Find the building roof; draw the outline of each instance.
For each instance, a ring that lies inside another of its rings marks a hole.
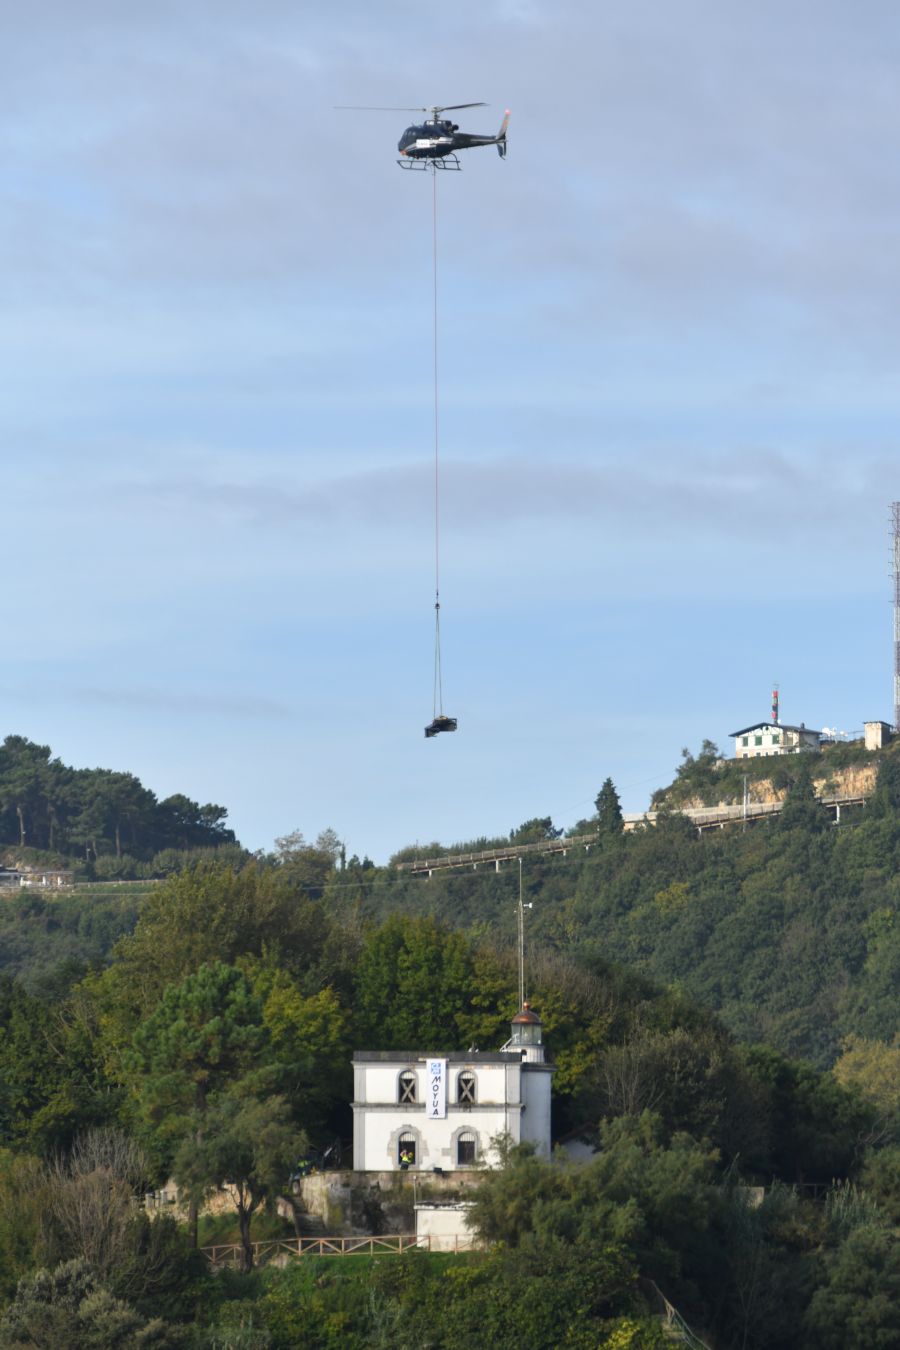
[[[358,1050],[353,1052],[353,1062],[379,1062],[404,1065],[433,1058],[446,1059],[452,1063],[483,1063],[506,1064],[521,1059],[521,1050],[518,1046],[515,1050],[507,1052],[498,1051],[484,1052],[476,1050],[470,1051],[441,1051],[427,1052],[420,1050],[377,1051],[367,1050]]]
[[[756,723],[728,734],[733,737],[740,736],[761,729],[775,730],[809,734],[817,736],[821,734],[816,728],[808,727],[802,724],[798,725],[777,723],[761,720]]]

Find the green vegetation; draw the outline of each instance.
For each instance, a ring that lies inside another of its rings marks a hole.
[[[225,826],[226,808],[212,804],[201,805],[178,793],[161,801],[132,774],[104,769],[74,769],[51,757],[51,748],[17,735],[8,735],[0,746],[0,852],[12,849],[14,858],[22,863],[39,862],[64,865],[77,858],[84,873],[100,880],[163,875],[183,864],[185,852],[233,846],[235,857],[243,856],[232,831]]]
[[[781,793],[793,786],[799,772],[810,771],[815,779],[828,783],[832,775],[847,769],[875,765],[886,757],[895,758],[898,752],[893,745],[883,752],[866,750],[863,741],[841,742],[826,746],[818,752],[809,751],[797,756],[763,756],[744,759],[722,759],[718,747],[711,740],[704,740],[696,757],[686,747],[682,752],[682,760],[673,783],[654,792],[651,804],[654,808],[666,807],[675,808],[694,802],[707,806],[739,803],[742,799],[745,777],[751,786],[768,780],[776,793]]]
[[[610,957],[659,984],[683,990],[716,1012],[739,1041],[771,1044],[786,1054],[830,1068],[848,1035],[888,1041],[896,1030],[900,959],[897,877],[900,861],[900,757],[891,752],[880,758],[877,788],[867,807],[844,815],[839,829],[816,801],[809,776],[813,755],[790,760],[787,801],[781,815],[741,829],[740,824],[700,836],[677,811],[664,811],[657,826],[626,833],[601,826],[602,817],[578,823],[576,834],[595,833],[596,846],[557,857],[526,856],[524,867],[526,898],[535,905],[527,920],[532,950],[601,960]],[[513,941],[516,869],[436,872],[429,881],[392,868],[336,874],[325,896],[337,910],[378,920],[394,912],[435,915],[479,933],[501,933]]]
[[[900,759],[883,755],[875,797],[837,830],[814,797],[805,761],[792,764],[788,801],[780,818],[700,837],[676,811],[662,811],[657,827],[625,833],[615,785],[607,778],[597,795],[593,848],[558,857],[526,856],[530,991],[556,1064],[554,1130],[595,1144],[594,1158],[578,1164],[507,1150],[504,1168],[484,1175],[473,1213],[485,1250],[466,1255],[307,1260],[283,1270],[253,1268],[254,1238],[283,1229],[274,1207],[299,1156],[349,1134],[352,1047],[501,1045],[518,1002],[513,940],[518,869],[437,874],[430,880],[349,858],[331,830],[309,845],[298,832],[279,840],[268,858],[209,853],[138,893],[100,889],[49,899],[15,893],[0,916],[6,973],[0,977],[0,1347],[34,1344],[219,1347],[463,1348],[482,1345],[657,1350],[665,1343],[657,1314],[660,1289],[716,1350],[866,1350],[895,1345],[900,1334],[898,1058]],[[204,1198],[227,1183],[234,1208],[201,1224],[203,1234],[241,1243],[243,1271],[212,1274],[191,1243]],[[191,1205],[190,1222],[146,1215],[135,1199],[175,1177]],[[501,841],[543,842],[561,837],[550,818],[535,816]]]

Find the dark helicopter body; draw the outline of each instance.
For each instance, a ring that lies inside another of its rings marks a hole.
[[[434,117],[422,124],[408,127],[398,143],[398,149],[401,156],[411,160],[442,160],[448,156],[454,156],[457,151],[481,146],[496,145],[501,158],[505,158],[507,150],[506,138],[509,116],[507,111],[499,132],[496,136],[487,136],[464,133],[451,120]]]
[[[435,106],[428,108],[379,108],[339,105],[342,110],[368,111],[421,111],[431,114],[424,123],[410,126],[405,130],[398,144],[400,166],[405,169],[460,169],[456,151],[484,146],[495,145],[501,158],[505,158],[507,151],[507,131],[510,113],[507,109],[499,131],[494,137],[461,132],[458,124],[442,116],[443,112],[487,106],[483,103],[467,103],[458,105]]]

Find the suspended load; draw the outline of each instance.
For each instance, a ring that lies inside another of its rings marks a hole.
[[[425,728],[425,737],[430,738],[442,732],[449,732],[457,730],[457,719],[446,715],[441,714],[434,717],[433,721]]]

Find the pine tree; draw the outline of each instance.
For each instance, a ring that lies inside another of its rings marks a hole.
[[[612,780],[609,776],[604,782],[596,799],[599,833],[612,835],[621,833],[624,827],[623,816],[619,797]]]

